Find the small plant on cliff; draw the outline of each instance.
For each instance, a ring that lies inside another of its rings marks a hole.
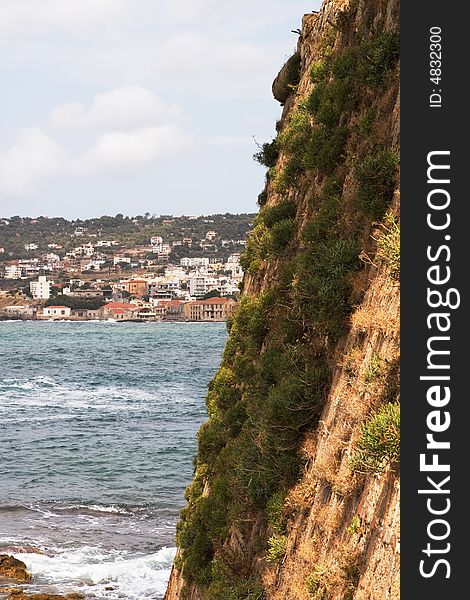
[[[384,375],[386,366],[385,362],[378,354],[374,352],[371,357],[368,364],[367,368],[364,373],[363,379],[364,383],[368,384],[380,378]]]
[[[395,66],[399,58],[400,52],[400,42],[399,33],[395,31],[388,31],[378,34],[374,39],[363,44],[361,65],[363,81],[370,86],[381,86]]]
[[[321,600],[323,595],[323,589],[322,582],[326,569],[320,565],[316,565],[313,571],[307,576],[306,581],[306,587],[309,594],[313,600]]]
[[[285,513],[286,492],[283,489],[274,493],[267,502],[266,513],[267,511],[268,524],[274,533],[282,535],[286,533],[287,523],[287,519]]]
[[[377,116],[377,108],[371,108],[366,111],[360,118],[358,122],[358,130],[360,134],[364,137],[370,136],[372,132],[373,126],[376,120]]]
[[[220,559],[214,559],[212,566],[212,580],[204,596],[205,600],[266,600],[265,592],[261,582],[253,577],[243,579],[233,566]]]
[[[383,234],[377,239],[377,252],[376,257],[379,263],[384,265],[389,269],[390,275],[394,280],[398,281],[400,277],[400,227],[396,217],[390,212],[386,215],[383,227]]]
[[[355,514],[353,517],[349,526],[346,531],[351,534],[351,535],[362,531],[361,522],[359,515]]]
[[[358,190],[357,194],[359,205],[366,215],[378,219],[382,218],[386,211],[391,201],[395,187],[398,156],[396,152],[387,148],[379,150],[375,150],[365,157],[361,163],[357,165],[355,173],[358,184]]]
[[[275,138],[272,142],[268,142],[261,145],[259,151],[253,155],[254,160],[263,165],[269,168],[274,167],[276,163],[279,156],[279,148],[278,143]]]
[[[296,52],[291,58],[288,63],[288,67],[286,75],[286,85],[292,89],[295,90],[298,85],[300,80],[301,70],[301,59],[300,54]]]
[[[257,202],[260,207],[264,206],[266,204],[268,197],[268,193],[266,187],[258,196]]]
[[[267,561],[274,562],[278,560],[284,556],[286,551],[287,545],[287,536],[285,535],[274,534],[268,541]]]
[[[387,465],[397,462],[399,458],[400,446],[400,414],[399,405],[394,403],[387,403],[382,406],[379,411],[364,424],[361,429],[361,434],[357,446],[357,451],[351,462],[352,469],[359,472],[374,473],[381,473],[385,469]]]

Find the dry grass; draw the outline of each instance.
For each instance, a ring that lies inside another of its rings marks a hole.
[[[311,507],[317,490],[318,483],[316,479],[309,477],[308,479],[304,479],[291,489],[286,499],[286,510],[290,515],[294,514],[300,510]]]
[[[362,364],[364,360],[364,349],[357,346],[355,346],[344,355],[341,363],[340,363],[348,379],[352,379],[356,378],[359,374]]]
[[[352,315],[351,320],[353,331],[360,332],[369,332],[373,330],[377,330],[387,337],[397,336],[400,327],[398,311],[386,310],[383,306],[377,305],[362,305]]]

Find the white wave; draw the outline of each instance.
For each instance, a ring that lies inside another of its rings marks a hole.
[[[103,513],[107,513],[127,515],[133,515],[132,512],[120,507],[114,505],[106,506],[95,504],[88,505],[82,504],[73,504],[65,506],[59,507],[58,506],[57,510],[68,511],[81,510],[85,509],[86,510]]]
[[[157,595],[163,595],[169,578],[171,565],[175,555],[175,548],[163,548],[157,552],[149,555],[129,557],[126,552],[108,551],[101,548],[88,546],[68,551],[62,551],[56,555],[50,556],[44,554],[14,553],[15,557],[23,561],[34,576],[33,584],[44,582],[57,586],[72,586],[78,590],[84,585],[99,586],[99,597],[136,599],[147,598],[153,598]],[[90,590],[91,594],[95,592],[94,588]]]
[[[142,411],[142,402],[148,409],[148,402],[155,399],[155,394],[148,390],[115,386],[99,386],[93,389],[82,389],[64,384],[47,377],[39,377],[33,380],[21,379],[6,379],[0,380],[0,398],[8,396],[8,404],[0,404],[0,413],[8,412],[10,418],[15,416],[10,413],[16,407],[25,408],[58,408],[68,410],[97,410],[114,413],[122,410],[138,412]],[[47,420],[58,418],[57,414],[46,415]],[[71,417],[71,413],[67,412],[66,417]],[[19,415],[20,420],[25,415]],[[34,415],[35,419],[40,415]]]

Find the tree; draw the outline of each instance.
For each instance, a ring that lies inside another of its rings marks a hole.
[[[213,289],[204,294],[203,299],[204,300],[212,298],[221,297],[221,294],[219,290]]]

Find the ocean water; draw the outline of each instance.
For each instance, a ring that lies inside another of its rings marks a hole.
[[[227,335],[224,324],[178,323],[40,322],[0,322],[0,553],[7,552],[24,561],[35,576],[28,591],[64,593],[77,591],[99,600],[163,598],[174,554],[175,523],[184,502],[183,493],[192,476],[197,429],[206,417],[204,398],[208,384],[218,367]]]

